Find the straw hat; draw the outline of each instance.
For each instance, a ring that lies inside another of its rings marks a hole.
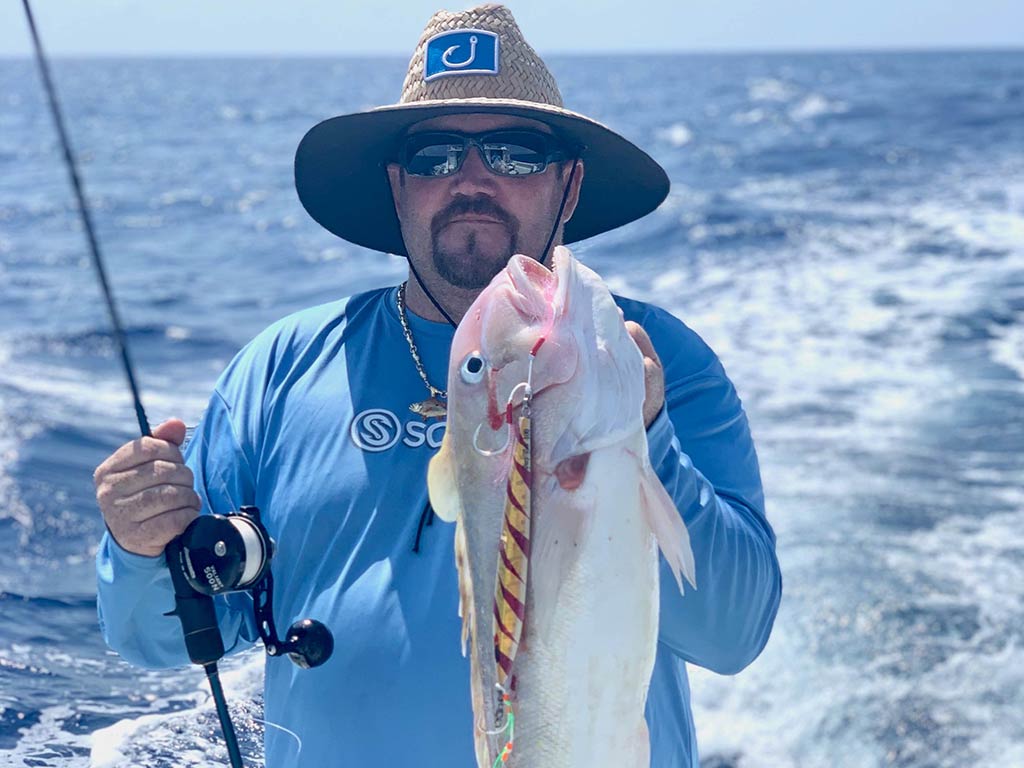
[[[509,9],[489,3],[461,12],[437,11],[429,21],[413,55],[398,104],[328,119],[314,126],[300,142],[295,158],[295,180],[299,198],[310,215],[329,231],[350,242],[384,252],[407,256],[385,167],[397,158],[401,139],[412,125],[436,116],[466,113],[490,113],[530,118],[547,124],[560,138],[579,149],[586,167],[578,204],[564,231],[565,243],[582,240],[638,219],[655,209],[668,194],[669,182],[666,173],[649,155],[629,141],[593,119],[564,108],[559,90],[548,68],[523,37]]]

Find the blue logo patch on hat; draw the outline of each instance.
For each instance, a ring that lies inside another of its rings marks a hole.
[[[443,76],[473,74],[498,75],[498,34],[489,31],[473,29],[464,29],[440,33],[427,41],[425,64],[425,82]]]

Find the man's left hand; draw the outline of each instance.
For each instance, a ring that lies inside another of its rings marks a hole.
[[[649,428],[663,406],[665,393],[664,384],[664,371],[660,360],[647,333],[638,323],[628,320],[625,324],[627,330],[642,353],[644,360],[645,384],[645,398],[643,406],[643,415],[645,428]]]

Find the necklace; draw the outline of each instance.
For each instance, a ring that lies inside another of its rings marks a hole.
[[[408,409],[426,418],[436,418],[440,419],[446,417],[446,391],[437,388],[430,383],[412,336],[406,313],[405,298],[406,283],[402,283],[398,289],[396,302],[399,316],[405,338],[418,374],[430,393],[431,397],[423,401],[411,403]]]

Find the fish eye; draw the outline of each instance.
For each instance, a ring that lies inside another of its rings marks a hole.
[[[485,362],[479,352],[474,351],[468,354],[464,360],[460,368],[460,375],[462,380],[468,384],[475,384],[481,382],[484,376]]]

